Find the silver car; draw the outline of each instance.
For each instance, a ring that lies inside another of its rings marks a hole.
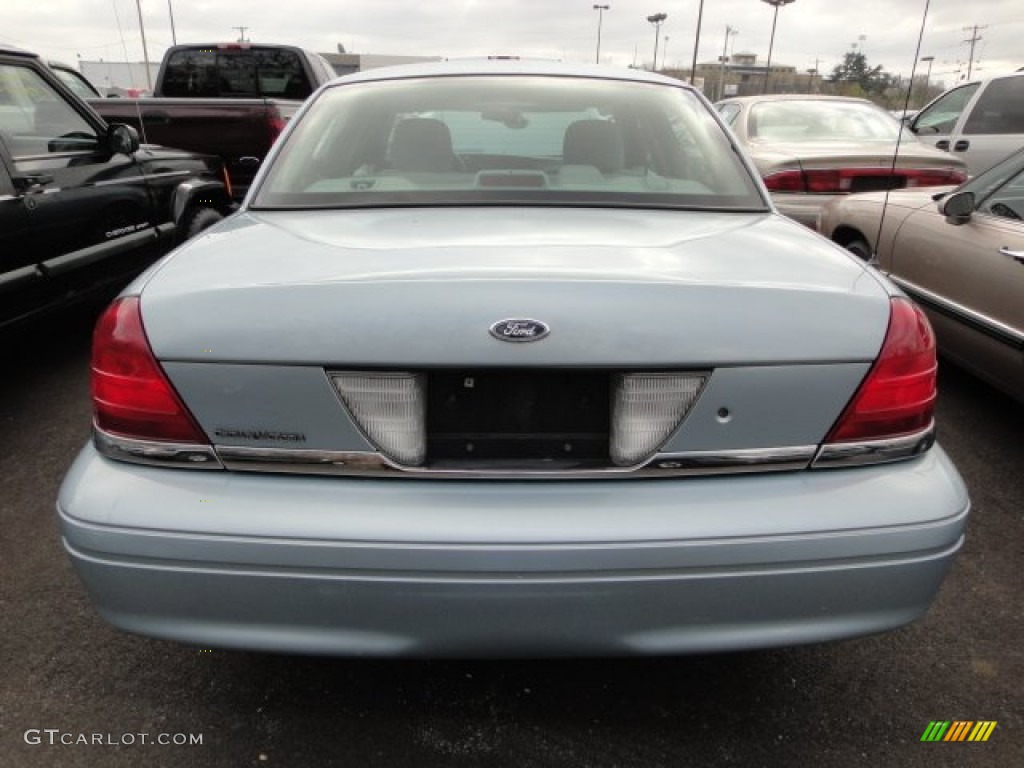
[[[780,212],[814,229],[818,213],[827,202],[852,193],[955,184],[967,179],[965,161],[925,145],[907,130],[900,137],[900,123],[881,108],[864,99],[815,95],[769,95],[729,99],[716,105],[754,161]]]
[[[869,634],[903,625],[926,612],[962,542],[970,503],[957,471],[934,441],[935,347],[928,321],[895,287],[846,251],[775,212],[761,183],[706,100],[677,80],[631,70],[505,61],[446,63],[374,70],[337,80],[314,95],[279,140],[239,213],[180,248],[125,290],[97,323],[93,355],[94,434],[64,480],[58,503],[64,545],[102,617],[124,630],[209,646],[352,655],[465,656],[660,654],[787,645]]]

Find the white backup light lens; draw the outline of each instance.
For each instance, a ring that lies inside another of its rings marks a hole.
[[[684,374],[637,373],[618,375],[615,382],[610,449],[613,463],[622,466],[634,465],[654,454],[681,422],[696,400],[706,379],[703,374]]]
[[[408,373],[380,373],[364,372],[330,374],[333,384],[358,425],[372,442],[389,458],[406,465],[418,465],[424,461],[426,453],[426,388],[424,376]]]

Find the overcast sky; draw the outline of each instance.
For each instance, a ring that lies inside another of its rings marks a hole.
[[[253,42],[289,43],[323,52],[335,51],[340,42],[349,52],[457,57],[504,54],[577,61],[594,61],[598,16],[590,0],[178,0],[171,0],[178,42],[228,41],[237,38],[240,24]],[[828,73],[856,43],[872,63],[895,73],[910,75],[926,0],[797,0],[780,9],[772,61],[806,70],[818,63],[821,73]],[[136,0],[0,0],[0,40],[73,64],[78,57],[91,60],[143,60]],[[967,70],[969,27],[979,26],[974,68],[975,77],[1004,73],[1024,66],[1024,0],[931,0],[921,56],[934,56],[932,78],[950,85]],[[667,13],[662,42],[666,64],[688,68],[693,55],[699,0],[603,0],[612,7],[604,13],[601,58],[604,64],[649,66],[654,51],[654,30],[645,17],[658,12]],[[760,0],[705,0],[698,60],[711,62],[722,53],[726,25],[739,29],[731,50],[767,57],[773,9]],[[150,60],[158,61],[172,40],[168,0],[141,0]]]

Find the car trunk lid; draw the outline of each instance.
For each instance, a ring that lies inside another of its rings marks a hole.
[[[877,352],[888,315],[888,297],[875,278],[840,249],[774,215],[665,211],[464,208],[246,214],[195,240],[166,261],[141,294],[143,313],[154,352],[162,360],[366,366],[672,366],[870,360]],[[495,322],[511,318],[537,319],[549,325],[552,333],[537,344],[502,344],[487,331]]]

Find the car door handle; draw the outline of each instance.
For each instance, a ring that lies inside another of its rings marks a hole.
[[[937,149],[944,150],[949,150],[950,145],[949,140],[938,140],[935,145]]]
[[[970,144],[969,140],[960,140],[955,143],[953,147],[954,151],[965,151],[969,148]]]
[[[1011,257],[1020,263],[1024,264],[1024,251],[1013,250],[1005,246],[999,249],[1000,254]]]

